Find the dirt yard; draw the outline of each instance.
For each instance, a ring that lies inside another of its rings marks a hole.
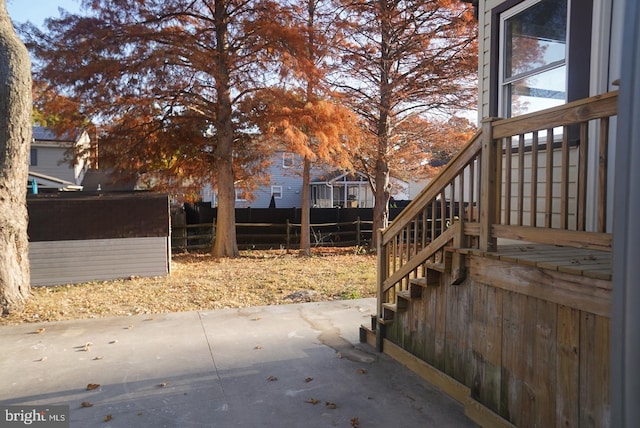
[[[134,278],[50,287],[33,287],[33,295],[23,313],[0,318],[0,325],[59,320],[147,314],[293,303],[298,302],[362,298],[375,296],[376,282],[376,255],[362,253],[359,248],[350,247],[337,249],[315,249],[311,258],[298,257],[296,253],[282,250],[264,251],[243,251],[238,259],[215,259],[206,254],[178,254],[173,257],[171,275],[166,277],[144,278]]]

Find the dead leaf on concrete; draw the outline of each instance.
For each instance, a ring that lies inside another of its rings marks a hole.
[[[327,408],[332,409],[336,409],[337,407],[336,403],[332,402],[326,402],[325,405]]]
[[[113,344],[118,343],[118,340],[113,340],[109,342],[109,344]]]
[[[100,386],[100,384],[89,383],[86,388],[86,390],[94,390],[99,388]]]
[[[41,334],[45,332],[46,328],[42,327],[44,328],[40,328],[36,329],[34,333],[37,334]]]
[[[361,368],[357,370],[357,373],[360,374],[366,374],[366,370]]]
[[[81,403],[81,407],[84,408],[92,407],[93,405],[93,403],[86,401],[85,401]]]
[[[92,359],[94,360],[102,360],[103,358],[103,356],[97,356]]]
[[[306,403],[309,403],[315,405],[319,403],[319,400],[312,398],[305,400]]]
[[[47,357],[45,356],[44,356],[39,359],[35,361],[39,362],[42,362],[47,360]]]
[[[359,428],[359,418],[355,417],[350,420],[351,424],[351,428]]]
[[[307,377],[306,379],[305,377],[305,382],[308,383],[314,380],[313,379],[312,377]]]
[[[274,376],[270,376],[265,380],[270,381],[277,381],[278,379],[278,378]]]
[[[103,419],[104,422],[108,422],[112,420],[113,418],[111,414],[107,414],[109,415],[105,415]]]
[[[254,350],[259,350],[264,348],[260,345],[256,345],[254,348]]]
[[[167,387],[168,383],[167,382],[163,382],[158,385],[158,386],[162,388],[163,388]]]
[[[90,350],[90,347],[94,344],[91,342],[86,342],[81,348],[81,350],[86,352]]]

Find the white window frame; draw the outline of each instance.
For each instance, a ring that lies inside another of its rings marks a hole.
[[[282,164],[283,168],[293,168],[295,165],[295,154],[290,152],[283,152],[282,159]]]
[[[246,196],[246,189],[236,188],[235,191],[235,200],[238,202],[243,202],[247,201]]]
[[[272,185],[271,188],[271,195],[276,199],[282,199],[283,197],[283,186],[277,185]]]
[[[507,100],[509,93],[507,89],[508,85],[524,78],[538,75],[546,71],[554,70],[563,66],[568,70],[565,72],[565,92],[568,87],[568,71],[569,38],[570,30],[569,26],[571,1],[567,0],[567,34],[564,59],[535,69],[512,77],[505,81],[505,66],[506,42],[505,25],[507,20],[530,8],[544,0],[526,0],[521,3],[505,11],[500,14],[499,43],[498,92],[498,111],[501,117],[512,117],[513,115],[507,113],[510,106],[511,100]],[[566,92],[564,103],[567,103]]]

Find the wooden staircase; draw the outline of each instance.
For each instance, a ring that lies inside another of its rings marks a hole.
[[[525,426],[609,426],[609,363],[612,239],[607,229],[607,161],[610,118],[617,115],[617,91],[511,119],[488,119],[469,142],[387,228],[378,232],[378,288],[377,313],[371,317],[371,327],[361,328],[361,339],[394,357],[465,405],[466,414],[481,426],[502,427]],[[594,167],[587,159],[595,154],[601,161]]]

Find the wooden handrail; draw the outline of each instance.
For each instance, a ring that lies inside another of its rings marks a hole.
[[[469,142],[447,165],[434,179],[430,181],[427,185],[416,197],[394,220],[390,226],[383,231],[383,244],[388,243],[392,236],[396,235],[416,214],[422,208],[441,194],[443,190],[456,176],[463,168],[469,164],[479,152],[481,148],[482,138],[481,140],[482,131],[477,131]]]

